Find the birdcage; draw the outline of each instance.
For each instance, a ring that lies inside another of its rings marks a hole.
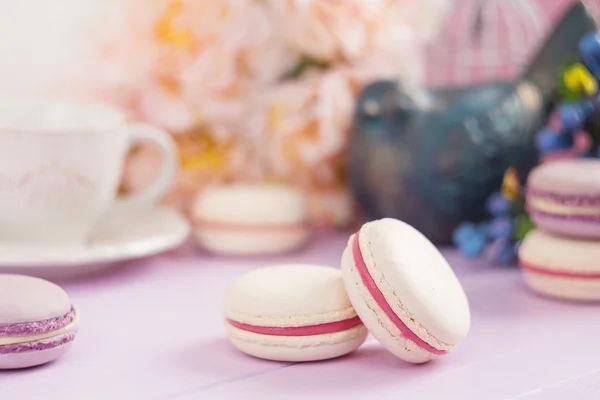
[[[531,0],[453,0],[451,9],[439,39],[430,50],[428,66],[428,82],[430,86],[446,86],[467,85],[492,80],[508,80],[523,68],[543,36],[549,28],[550,23],[547,11],[539,1]]]

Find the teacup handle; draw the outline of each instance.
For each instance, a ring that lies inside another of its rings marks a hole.
[[[171,137],[166,131],[151,125],[140,123],[134,123],[124,127],[127,131],[129,135],[129,149],[141,142],[151,142],[158,147],[162,154],[162,168],[157,178],[149,187],[122,199],[118,200],[115,205],[116,211],[129,210],[133,208],[146,207],[151,206],[159,201],[162,196],[169,190],[176,176],[178,168],[178,153],[174,142]]]

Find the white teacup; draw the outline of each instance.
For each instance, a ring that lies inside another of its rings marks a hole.
[[[125,113],[108,105],[93,103],[41,101],[37,102],[0,102],[0,243],[55,246],[83,245],[94,227],[110,209],[132,210],[153,205],[169,189],[177,170],[177,153],[174,143],[167,133],[155,127],[143,124],[128,124]],[[163,153],[162,171],[156,181],[145,190],[124,199],[116,199],[125,157],[131,147],[139,142],[153,142]]]

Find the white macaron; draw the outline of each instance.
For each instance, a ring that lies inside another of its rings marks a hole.
[[[203,191],[197,198],[192,210],[195,228],[194,235],[199,245],[212,252],[233,255],[263,255],[283,253],[294,250],[306,242],[311,231],[308,221],[308,209],[306,197],[301,191],[291,186],[261,183],[247,183],[210,187]]]
[[[595,302],[600,301],[600,265],[598,261],[600,257],[600,240],[585,239],[555,235],[536,228],[528,233],[519,247],[519,263],[526,282],[532,290],[542,295],[559,299],[576,301]]]
[[[300,264],[275,266],[254,270],[239,277],[228,286],[223,304],[226,328],[231,341],[242,352],[257,357],[272,360],[292,362],[314,361],[338,357],[353,351],[363,343],[367,335],[367,330],[358,317],[347,296],[340,270],[330,267]]]
[[[392,353],[407,362],[422,363],[451,352],[466,336],[470,327],[470,311],[467,298],[460,283],[450,266],[434,245],[422,234],[410,225],[395,219],[386,218],[365,224],[357,233],[351,236],[342,257],[342,272],[348,295],[359,317],[379,342]]]

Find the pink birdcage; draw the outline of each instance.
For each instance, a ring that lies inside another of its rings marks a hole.
[[[451,9],[439,39],[430,50],[428,66],[428,86],[446,86],[469,85],[492,80],[508,80],[524,67],[531,54],[551,25],[547,11],[541,1],[527,0],[453,0]]]

